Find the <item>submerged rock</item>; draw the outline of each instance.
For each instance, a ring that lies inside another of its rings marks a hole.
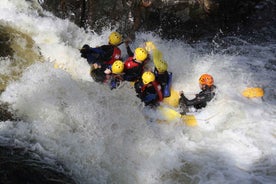
[[[0,183],[7,184],[75,184],[76,182],[69,176],[61,165],[51,160],[51,164],[49,164],[49,160],[43,158],[39,155],[25,148],[21,147],[0,144]]]
[[[10,81],[16,80],[21,77],[21,75],[24,69],[36,62],[42,62],[42,57],[38,48],[32,39],[29,35],[19,31],[11,26],[7,23],[3,21],[0,21],[0,59],[2,70],[0,70],[0,92],[4,90]]]
[[[5,121],[10,120],[10,121],[18,119],[16,118],[15,118],[13,114],[10,112],[9,113],[8,106],[7,104],[1,104],[0,102],[0,121]],[[1,95],[1,91],[0,93]]]

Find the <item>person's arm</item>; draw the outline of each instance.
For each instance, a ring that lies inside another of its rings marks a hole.
[[[210,102],[210,92],[202,92],[204,91],[200,92],[200,93],[196,95],[196,97],[190,100],[186,98],[184,94],[182,92],[180,96],[181,96],[180,99],[179,103],[183,103],[187,106],[195,106],[201,104],[206,104],[209,100]]]
[[[143,84],[141,80],[138,81],[134,83],[134,87],[136,94],[136,96],[142,100],[143,96],[144,96],[142,92],[142,88]]]
[[[155,89],[156,93],[158,96],[158,100],[161,101],[163,100],[163,95],[161,85],[156,81],[155,81],[152,83]]]
[[[179,104],[182,105],[188,106],[187,105],[188,101],[189,101],[185,96],[183,92],[181,90],[180,95]]]
[[[134,54],[130,48],[128,44],[126,44],[126,47],[127,53],[129,57],[133,57],[134,55]]]
[[[114,46],[110,45],[101,45],[103,46],[99,47],[102,51],[101,55],[103,60],[106,61],[107,61],[112,57],[114,49]]]
[[[129,57],[133,57],[134,55],[134,54],[131,49],[130,50],[129,43],[133,40],[129,37],[127,37],[124,42],[125,44],[126,49]]]

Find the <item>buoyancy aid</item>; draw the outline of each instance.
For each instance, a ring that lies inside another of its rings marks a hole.
[[[142,86],[141,91],[142,93],[146,91],[145,90],[150,86],[148,85],[152,85],[154,87],[155,91],[158,96],[158,100],[159,102],[163,100],[163,97],[161,85],[156,81],[154,81],[150,83]]]
[[[124,80],[131,81],[135,81],[139,79],[142,74],[143,70],[143,63],[139,63],[135,61],[136,60],[132,58],[134,57],[129,57],[124,63]]]
[[[163,72],[164,73],[159,73],[155,67],[154,72],[156,78],[156,82],[157,80],[160,85],[161,85],[164,98],[165,97],[169,97],[170,95],[170,91],[172,83],[172,73],[167,71]]]
[[[124,62],[124,66],[125,70],[128,70],[139,66],[140,65],[142,64],[137,62],[132,58],[134,57],[130,57]]]
[[[81,57],[82,57],[86,58],[89,64],[92,64],[97,63],[101,65],[111,65],[113,64],[115,60],[121,59],[121,51],[117,46],[111,45],[101,45],[103,46],[93,48],[86,44],[85,44],[80,51],[81,53]]]
[[[117,60],[121,59],[121,51],[118,47],[114,47],[112,56],[111,56],[110,60],[106,61],[105,64],[111,65]]]

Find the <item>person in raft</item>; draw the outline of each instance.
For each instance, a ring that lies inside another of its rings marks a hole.
[[[109,36],[108,44],[93,48],[86,44],[80,49],[81,55],[81,57],[86,58],[88,63],[91,65],[94,64],[100,65],[104,64],[111,65],[113,64],[115,60],[121,59],[121,51],[119,47],[118,47],[122,42],[122,35],[117,32],[112,32]],[[97,68],[96,66],[93,67]]]
[[[200,76],[199,81],[201,92],[197,94],[196,94],[195,98],[190,100],[186,98],[182,90],[180,93],[179,105],[182,112],[180,113],[182,114],[187,114],[185,113],[189,112],[189,107],[193,107],[196,109],[200,109],[206,107],[207,103],[213,99],[215,95],[215,91],[216,87],[214,84],[214,80],[212,76],[208,74],[204,74]]]
[[[123,82],[123,75],[124,67],[124,63],[120,60],[116,60],[110,67],[106,68],[104,72],[106,75],[106,80],[109,81],[110,89],[116,89],[121,83],[122,80]]]
[[[112,32],[109,36],[109,40],[108,45],[101,45],[103,46],[93,48],[86,44],[82,47],[80,51],[81,53],[81,57],[86,58],[91,67],[90,74],[93,79],[97,82],[104,82],[106,79],[106,75],[104,72],[107,68],[111,66],[115,61],[121,59],[121,51],[119,47],[117,47],[121,44],[122,40],[122,35],[117,32]]]
[[[170,95],[170,91],[172,80],[172,73],[167,71],[167,69],[168,67],[166,62],[162,60],[158,60],[160,61],[156,62],[154,69],[154,73],[157,81],[161,86],[163,95],[163,97],[169,97]]]
[[[124,77],[123,75],[124,80],[132,82],[138,81],[141,76],[143,72],[145,64],[148,58],[148,53],[145,48],[140,47],[136,48],[134,52],[134,54],[131,50],[127,43],[126,42],[126,47],[129,58],[126,59],[124,63]]]
[[[145,106],[149,106],[154,107],[158,106],[159,104],[163,99],[163,97],[160,84],[156,81],[154,73],[150,71],[145,71],[142,75],[141,79],[134,84],[135,90],[137,94],[137,97],[141,99],[142,102],[144,102]]]

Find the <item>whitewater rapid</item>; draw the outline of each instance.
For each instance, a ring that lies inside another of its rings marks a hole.
[[[152,41],[163,53],[164,59],[169,63],[169,71],[173,72],[173,89],[182,90],[190,97],[199,92],[198,79],[201,74],[208,73],[213,75],[218,91],[216,99],[207,106],[206,110],[219,113],[214,119],[210,119],[207,124],[196,127],[179,126],[158,124],[154,122],[147,122],[141,110],[142,103],[136,97],[133,89],[127,84],[120,88],[112,91],[106,86],[94,82],[89,75],[90,69],[88,63],[80,55],[79,50],[84,43],[93,46],[106,44],[108,35],[114,30],[108,28],[100,35],[93,32],[86,32],[67,20],[60,19],[38,8],[40,5],[20,0],[0,0],[0,25],[8,26],[31,37],[43,58],[42,62],[38,61],[25,69],[18,80],[10,81],[5,90],[0,97],[1,102],[10,103],[10,110],[21,120],[0,122],[0,136],[16,140],[16,142],[48,156],[58,160],[66,166],[77,181],[83,184],[100,183],[124,183],[153,184],[162,183],[166,184],[177,183],[262,183],[271,184],[276,181],[276,108],[275,91],[276,87],[275,40],[258,45],[234,37],[226,38],[224,42],[229,42],[227,47],[216,45],[217,52],[204,52],[204,50],[212,50],[210,44],[202,43],[191,45],[179,40],[168,41],[164,40],[152,33],[137,33],[137,39],[130,45],[133,50],[147,41]],[[240,94],[247,87],[262,87],[265,91],[264,99],[247,99]],[[10,58],[1,58],[1,72],[10,70]],[[120,45],[121,50],[126,58],[126,52],[124,45]]]

